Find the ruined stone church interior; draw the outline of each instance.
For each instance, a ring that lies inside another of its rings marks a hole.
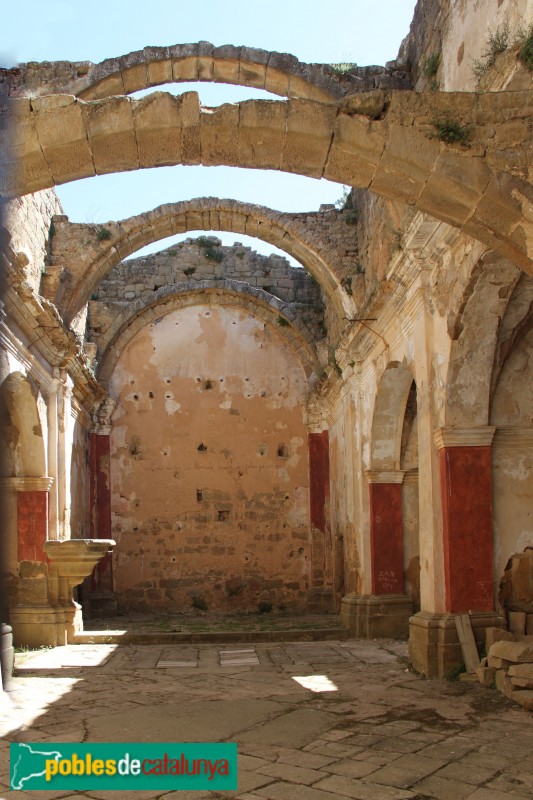
[[[410,663],[425,676],[442,675],[462,659],[454,615],[467,613],[480,643],[486,627],[504,625],[510,611],[522,611],[533,634],[533,288],[532,89],[531,0],[488,0],[481,2],[419,0],[411,28],[394,62],[378,67],[302,63],[291,55],[206,42],[149,48],[103,61],[28,63],[0,71],[1,88],[9,101],[9,125],[2,130],[2,191],[6,200],[2,228],[3,309],[0,324],[4,557],[7,618],[17,645],[73,644],[91,616],[150,614],[158,618],[182,611],[334,614],[352,637],[408,637]],[[147,208],[136,217],[87,223],[68,219],[53,187],[98,175],[173,165],[227,166],[280,171],[336,182],[343,202],[289,213],[224,197],[204,197]],[[205,108],[186,86],[192,80],[266,89],[272,98]],[[239,240],[244,235],[272,244],[288,256],[260,254]],[[137,251],[175,234],[184,234],[177,243],[142,256]],[[234,233],[234,245],[221,244],[220,232]],[[165,91],[170,83],[183,83],[181,95]],[[502,46],[486,49],[498,31]]]

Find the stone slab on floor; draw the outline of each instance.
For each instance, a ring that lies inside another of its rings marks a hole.
[[[219,795],[244,800],[332,800],[352,797],[358,800],[491,800],[531,798],[533,789],[533,716],[490,688],[421,678],[407,669],[405,644],[381,639],[374,642],[254,643],[242,647],[231,645],[72,646],[17,656],[21,668],[11,682],[0,712],[0,798],[29,799],[38,794],[7,791],[10,741],[43,742],[117,741],[237,741],[239,749],[239,790]],[[217,797],[217,792],[139,792],[139,800],[181,800]],[[121,800],[122,792],[79,791],[61,795],[64,799]],[[46,792],[50,800],[58,793]]]

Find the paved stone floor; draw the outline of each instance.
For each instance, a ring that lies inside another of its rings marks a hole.
[[[530,800],[533,796],[533,715],[510,703],[500,693],[476,685],[423,679],[407,670],[406,644],[388,641],[303,642],[278,644],[141,646],[81,645],[19,655],[19,668],[0,711],[3,740],[0,745],[0,798],[87,798],[123,800],[128,792],[8,792],[9,741],[47,742],[118,741],[237,741],[239,749],[239,788],[237,792],[134,792],[134,800],[160,798],[180,800],[229,797],[251,800],[331,800],[342,798],[361,800],[393,800],[435,798],[442,800]]]

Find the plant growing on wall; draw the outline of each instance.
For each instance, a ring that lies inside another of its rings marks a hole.
[[[111,236],[111,232],[108,228],[104,227],[100,227],[97,232],[97,238],[99,241],[103,241],[110,240],[112,235]]]
[[[448,144],[460,144],[466,146],[468,142],[470,134],[468,127],[461,125],[459,122],[450,119],[438,120],[433,123],[437,131],[438,138],[442,141]]]
[[[331,70],[337,74],[347,74],[353,72],[357,67],[357,63],[353,62],[341,62],[337,63],[330,63],[329,66]]]
[[[510,30],[509,23],[505,22],[502,26],[498,27],[494,33],[490,33],[486,46],[479,59],[472,60],[472,68],[476,77],[479,82],[488,70],[494,65],[497,55],[503,52],[510,46]]]
[[[216,245],[209,238],[204,236],[201,236],[196,239],[196,243],[199,247],[203,249],[205,257],[210,260],[217,262],[221,262],[224,258],[224,254],[221,250],[217,249]]]
[[[523,37],[519,51],[519,58],[529,71],[533,72],[533,26],[531,26],[528,32]]]

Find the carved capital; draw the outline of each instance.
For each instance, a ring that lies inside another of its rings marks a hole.
[[[368,483],[385,484],[399,484],[403,483],[405,472],[402,470],[381,471],[377,470],[366,470],[365,472]]]
[[[18,492],[39,491],[49,492],[55,478],[51,477],[45,476],[43,477],[8,477],[0,479],[0,487],[5,490],[9,490]]]
[[[434,440],[438,450],[449,447],[470,447],[491,446],[496,428],[491,426],[480,426],[478,427],[445,427],[437,429],[434,434]]]

